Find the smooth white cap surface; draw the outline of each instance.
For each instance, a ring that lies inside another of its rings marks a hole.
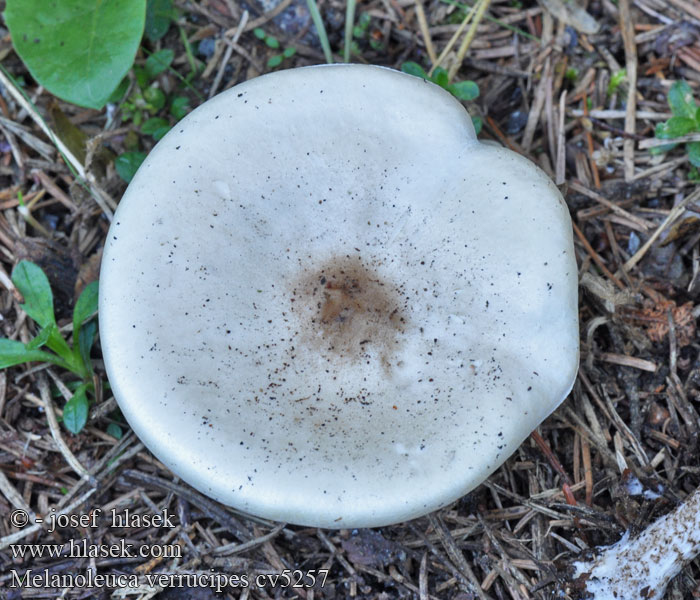
[[[477,143],[468,113],[449,93],[423,80],[384,68],[348,64],[279,71],[241,84],[205,103],[176,125],[150,153],[119,204],[105,247],[100,286],[100,330],[105,363],[114,394],[130,425],[154,454],[191,485],[225,503],[266,518],[319,527],[377,526],[410,519],[445,505],[481,483],[570,392],[578,362],[577,277],[569,213],[555,185],[531,162],[509,151]]]

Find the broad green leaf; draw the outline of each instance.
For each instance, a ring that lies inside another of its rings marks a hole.
[[[479,93],[478,85],[472,81],[462,81],[449,86],[448,89],[457,99],[464,101],[469,101],[478,97]]]
[[[656,127],[655,134],[658,139],[670,139],[680,137],[692,132],[699,128],[698,125],[694,119],[687,117],[674,116],[664,123],[659,123]]]
[[[404,62],[401,67],[401,71],[408,74],[423,78],[424,79],[428,79],[428,76],[424,69],[417,63],[413,62]]]
[[[84,288],[75,305],[73,313],[73,332],[75,337],[78,334],[81,326],[87,319],[97,311],[98,305],[98,281],[93,281]]]
[[[175,15],[172,4],[172,0],[147,0],[146,10],[145,35],[151,42],[155,42],[165,36]]]
[[[59,333],[58,330],[57,325],[51,324],[41,329],[36,337],[28,342],[26,345],[27,350],[35,350],[40,348],[46,344],[49,340],[51,336]]]
[[[103,107],[132,64],[144,30],[146,0],[105,0],[97,1],[73,0],[7,0],[4,15],[15,49],[35,79],[52,93],[60,98],[78,105],[98,109]]]
[[[0,370],[28,362],[50,362],[65,368],[66,366],[65,362],[55,355],[45,351],[36,349],[30,350],[21,342],[4,338],[0,338]]]
[[[296,48],[292,47],[289,47],[285,49],[284,48],[283,55],[285,58],[291,58],[296,52]]]
[[[25,299],[25,303],[19,306],[41,327],[46,327],[51,324],[55,324],[52,291],[47,277],[39,266],[26,260],[21,260],[12,272],[12,281]]]
[[[161,73],[168,69],[174,58],[174,51],[170,49],[162,49],[150,55],[147,59],[145,65],[146,70],[151,80]]]
[[[89,405],[85,391],[88,384],[82,384],[75,392],[72,397],[65,405],[63,411],[63,421],[65,426],[71,433],[76,434],[80,432],[87,422]]]
[[[696,167],[700,167],[700,142],[692,142],[687,144],[688,157],[691,164]]]
[[[253,33],[256,38],[260,40],[264,40],[266,38],[266,34],[263,29],[258,27],[253,30]]]
[[[146,158],[146,154],[142,152],[126,152],[118,157],[115,162],[115,168],[120,177],[125,181],[129,183],[142,163]]]
[[[697,108],[693,97],[692,90],[686,81],[681,80],[673,83],[669,91],[668,98],[669,105],[674,116],[683,117],[695,118]]]

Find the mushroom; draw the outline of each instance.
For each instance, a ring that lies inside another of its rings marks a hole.
[[[515,153],[477,141],[470,117],[459,102],[435,84],[386,68],[352,64],[293,69],[257,77],[213,98],[187,116],[157,144],[134,177],[117,210],[105,245],[100,286],[100,330],[106,369],[119,407],[139,437],[172,471],[209,496],[241,510],[270,519],[321,527],[371,527],[403,521],[445,506],[481,483],[570,392],[578,365],[577,274],[568,210],[556,187],[535,165]]]

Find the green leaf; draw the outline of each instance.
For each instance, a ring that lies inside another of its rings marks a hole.
[[[435,69],[431,78],[432,82],[446,89],[449,84],[449,78],[448,73],[443,67],[439,67]]]
[[[174,51],[170,49],[162,49],[150,55],[147,59],[145,65],[146,70],[150,78],[152,79],[169,68],[174,58]]]
[[[155,86],[151,86],[145,89],[143,96],[148,105],[148,108],[154,112],[156,112],[163,108],[166,100],[165,95],[162,90]]]
[[[460,100],[465,101],[473,100],[478,97],[479,93],[478,85],[472,81],[462,81],[451,85],[447,88],[454,96]]]
[[[483,124],[483,122],[481,118],[477,116],[474,116],[470,118],[472,118],[472,122],[475,129],[475,133],[478,135],[481,131]]]
[[[282,63],[283,59],[283,55],[277,55],[270,57],[267,62],[268,69],[269,68],[274,68],[278,66]]]
[[[692,142],[687,144],[688,157],[691,164],[696,167],[700,167],[700,142]]]
[[[114,423],[110,423],[107,428],[106,433],[117,439],[121,439],[123,435],[122,428],[118,424]]]
[[[687,117],[674,116],[664,123],[657,124],[655,131],[656,137],[660,139],[670,139],[680,137],[692,132],[698,128],[698,125],[694,119]]]
[[[103,107],[119,83],[131,67],[143,33],[145,20],[145,0],[122,0],[100,1],[71,0],[7,0],[4,15],[15,49],[35,79],[53,94],[65,100],[81,106],[98,109]]]
[[[133,71],[137,84],[141,89],[147,89],[149,82],[149,77],[148,73],[145,68],[137,65],[134,65]]]
[[[57,325],[51,324],[41,329],[36,337],[26,344],[27,350],[35,350],[40,348],[48,342],[52,335],[59,334],[58,330]]]
[[[401,71],[405,73],[425,79],[429,79],[427,74],[423,68],[417,63],[413,62],[406,62],[401,65]]]
[[[170,128],[170,126],[167,120],[162,118],[154,117],[147,120],[143,125],[141,129],[142,133],[146,135],[152,135],[157,140],[161,139]]]
[[[88,373],[92,373],[92,365],[90,357],[92,345],[93,345],[97,329],[97,322],[93,320],[84,324],[79,331],[78,340],[78,353],[84,366],[84,371]]]
[[[76,434],[80,432],[87,422],[89,406],[86,394],[86,389],[88,384],[82,384],[75,392],[72,397],[65,405],[63,411],[63,421],[65,426],[71,433]]]
[[[260,40],[264,40],[266,38],[266,34],[263,29],[258,27],[253,30],[253,33],[256,38]]]
[[[178,121],[188,114],[189,110],[189,98],[182,96],[173,98],[170,108],[170,114],[174,116]]]
[[[267,46],[273,49],[278,49],[280,46],[279,42],[276,37],[270,36],[265,37],[265,42]]]
[[[121,178],[128,183],[130,182],[138,169],[145,159],[146,158],[146,154],[142,152],[126,152],[119,156],[115,161],[115,169]]]
[[[693,98],[692,90],[686,81],[682,80],[673,83],[669,91],[668,98],[669,105],[674,116],[683,117],[695,118],[697,109],[695,102]]]
[[[28,349],[22,342],[4,338],[0,338],[0,370],[28,362],[51,362],[60,366],[65,367],[65,363],[60,358],[53,354],[45,351],[36,349],[32,350]]]
[[[39,266],[26,260],[21,260],[12,272],[12,281],[25,299],[25,303],[20,305],[27,314],[43,328],[55,323],[52,291],[47,277]]]
[[[145,31],[145,35],[151,42],[155,42],[164,37],[169,29],[171,22],[175,16],[172,4],[172,0],[147,0],[146,10]]]
[[[670,144],[665,144],[661,146],[656,146],[649,149],[650,155],[658,155],[663,154],[672,150],[679,144],[675,143],[672,143]]]
[[[75,305],[73,313],[73,329],[74,337],[77,336],[83,323],[97,311],[98,307],[98,281],[93,281],[84,288]]]
[[[296,48],[292,47],[289,47],[285,49],[284,48],[283,55],[285,58],[291,58],[296,52]]]

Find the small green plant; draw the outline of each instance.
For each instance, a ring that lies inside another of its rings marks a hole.
[[[157,142],[163,137],[171,127],[167,119],[152,116],[164,108],[169,101],[169,112],[178,120],[188,112],[188,99],[183,96],[175,96],[168,99],[160,88],[156,78],[169,68],[174,58],[174,52],[168,48],[149,55],[144,66],[134,66],[133,73],[137,85],[128,98],[124,99],[120,105],[124,121],[132,121],[136,126],[140,126],[143,134],[152,136]],[[128,87],[128,79],[124,80],[110,100],[116,102],[122,99]]]
[[[609,82],[607,90],[607,95],[612,96],[618,89],[622,83],[627,77],[627,73],[626,69],[621,69],[612,75]]]
[[[681,80],[673,83],[668,93],[668,103],[673,115],[670,119],[657,125],[655,134],[658,139],[672,139],[700,132],[700,111],[693,97],[692,90],[686,81]],[[700,142],[692,141],[685,144],[689,161],[695,168],[700,167]],[[672,143],[650,149],[655,154],[668,151],[676,147],[678,143]]]
[[[462,101],[471,101],[478,97],[479,93],[478,85],[474,82],[469,80],[450,84],[447,70],[441,67],[436,68],[430,77],[423,68],[418,64],[414,62],[406,62],[401,65],[401,70],[406,73],[412,75],[422,78],[438,85],[450,93],[458,99]],[[471,117],[477,134],[480,132],[482,125],[482,120],[478,117]]]
[[[174,52],[165,48],[150,55],[143,66],[133,66],[133,77],[135,84],[128,97],[124,97],[129,87],[129,77],[125,78],[110,99],[110,102],[119,103],[123,121],[133,123],[143,135],[150,136],[157,142],[172,128],[171,120],[158,115],[167,106],[169,115],[177,122],[190,111],[189,100],[186,96],[176,95],[166,95],[162,90],[157,80],[158,76],[169,68],[174,58]],[[138,151],[138,137],[134,136],[125,143],[128,149],[115,160],[115,168],[121,179],[129,183],[146,156],[145,152]]]
[[[98,305],[98,283],[94,282],[85,287],[75,305],[73,315],[73,338],[70,344],[59,331],[54,314],[52,291],[47,277],[39,266],[23,259],[13,270],[12,281],[25,300],[20,306],[39,327],[36,337],[26,344],[20,341],[0,338],[0,370],[27,362],[48,362],[72,372],[80,378],[75,387],[72,398],[65,404],[63,420],[67,429],[73,433],[78,433],[86,423],[89,404],[86,393],[93,389],[93,373],[90,354],[97,330],[97,324],[94,318]]]
[[[575,84],[579,76],[579,72],[576,68],[570,67],[566,69],[566,71],[564,76],[566,80],[572,84]]]
[[[352,29],[352,37],[350,43],[350,54],[354,56],[362,56],[362,51],[359,42],[366,41],[372,50],[381,51],[383,46],[380,40],[375,38],[372,34],[372,30],[370,30],[371,18],[370,13],[363,12],[359,15],[357,23]]]
[[[281,53],[273,55],[267,60],[267,68],[275,68],[281,65],[284,60],[292,57],[296,53],[296,49],[292,47],[283,48]],[[276,50],[281,48],[279,40],[275,37],[268,34],[261,28],[256,28],[252,31],[256,38],[262,41],[270,48]]]

